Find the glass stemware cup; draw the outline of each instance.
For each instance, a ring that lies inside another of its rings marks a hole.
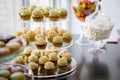
[[[71,6],[72,6],[72,10],[75,15],[75,16],[81,23],[81,27],[80,25],[81,31],[81,33],[79,39],[75,42],[78,44],[82,45],[86,45],[90,44],[90,41],[84,36],[84,32],[85,28],[82,24],[85,22],[87,16],[88,16],[94,13],[97,7],[97,4],[98,0],[73,0]]]

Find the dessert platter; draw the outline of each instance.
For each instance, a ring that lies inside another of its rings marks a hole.
[[[27,66],[13,63],[8,62],[10,63],[6,62],[2,62],[1,64],[0,62],[0,80],[10,80],[8,79],[13,80],[34,80],[32,70],[28,67]]]
[[[60,77],[65,76],[75,71],[77,67],[77,63],[75,59],[74,59],[69,51],[65,50],[59,51],[61,52],[57,51],[45,51],[43,54],[41,51],[32,49],[31,47],[26,47],[23,52],[20,53],[19,56],[18,56],[11,61],[14,63],[16,63],[28,66],[29,67],[32,69],[34,76],[32,76],[36,79],[41,79]]]
[[[42,23],[48,22],[52,22],[61,21],[66,19],[68,14],[67,9],[63,8],[55,8],[55,9],[49,6],[42,7],[34,5],[33,5],[26,7],[22,7],[19,11],[20,20],[22,21],[29,22],[44,22]]]
[[[58,27],[52,27],[52,28],[45,30],[44,33],[39,29],[38,28],[34,30],[30,30],[29,28],[23,28],[23,29],[18,31],[14,34],[16,34],[16,36],[20,37],[26,41],[27,46],[31,46],[32,48],[41,50],[42,51],[46,51],[46,50],[48,51],[56,49],[59,50],[66,49],[73,45],[72,34],[68,31],[64,29],[59,29],[58,31]]]
[[[11,62],[27,66],[31,69],[32,69],[34,79],[43,79],[60,77],[65,76],[75,71],[77,67],[77,63],[75,59],[74,59],[69,51],[66,49],[73,45],[72,35],[70,32],[64,29],[60,29],[56,26],[53,26],[48,29],[44,28],[46,26],[42,27],[37,27],[33,29],[27,28],[23,28],[15,33],[16,36],[21,38],[22,40],[23,38],[26,43],[26,46],[22,52],[20,52],[18,56],[14,58],[13,59]],[[47,7],[43,8],[33,5],[26,8],[27,7],[22,7],[19,12],[19,15],[22,21],[29,22],[33,22],[42,23],[44,24],[46,20],[49,20],[49,22],[54,22],[63,20],[67,18],[68,13],[66,9],[62,8],[56,9],[52,9],[51,7]]]
[[[1,35],[0,38],[0,62],[7,61],[11,60],[12,59],[18,55],[24,48],[25,46],[25,42],[23,40],[18,37],[11,35]]]

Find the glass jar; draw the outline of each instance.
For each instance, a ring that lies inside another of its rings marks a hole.
[[[75,16],[81,23],[81,27],[80,25],[81,32],[80,37],[77,41],[76,40],[77,44],[83,45],[87,45],[91,43],[89,41],[84,35],[84,31],[85,27],[83,25],[84,21],[85,23],[86,17],[89,17],[87,16],[91,15],[97,10],[98,4],[98,0],[73,0],[71,4],[72,10],[75,15]]]

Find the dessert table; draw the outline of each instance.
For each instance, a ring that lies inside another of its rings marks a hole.
[[[73,72],[68,75],[67,75],[63,77],[61,76],[62,77],[57,77],[54,79],[47,79],[50,80],[120,80],[120,73],[119,75],[120,69],[120,45],[119,45],[120,43],[108,43],[103,47],[106,51],[106,53],[100,54],[97,56],[93,56],[93,54],[88,53],[88,50],[91,46],[92,48],[92,45],[86,46],[81,46],[74,43],[73,46],[68,49],[71,53],[74,58],[75,58],[78,63],[76,71]],[[78,39],[79,36],[75,34],[74,33],[73,38],[74,41]]]

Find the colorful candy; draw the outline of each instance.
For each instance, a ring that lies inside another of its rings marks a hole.
[[[79,4],[74,3],[76,4],[73,3],[72,7],[75,14],[78,19],[82,21],[86,21],[85,20],[86,17],[94,12],[95,12],[96,8],[96,1],[84,0],[77,0],[77,3]]]

